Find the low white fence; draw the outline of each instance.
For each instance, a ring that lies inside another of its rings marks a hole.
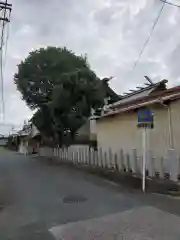
[[[122,149],[119,152],[113,153],[110,148],[108,152],[103,152],[102,149],[95,150],[86,148],[53,148],[55,149],[49,148],[40,148],[39,153],[40,156],[52,157],[56,157],[60,161],[64,161],[71,162],[75,164],[87,165],[122,172],[127,172],[131,173],[135,175],[142,175],[142,156],[138,156],[135,148],[129,153],[124,153]],[[172,150],[168,150],[167,158],[158,158],[154,157],[151,151],[147,151],[146,162],[146,175],[153,178],[154,177],[164,179],[169,179],[176,182],[179,181],[180,175],[180,157],[176,156],[175,151],[171,149]]]

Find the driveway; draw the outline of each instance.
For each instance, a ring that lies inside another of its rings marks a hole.
[[[0,205],[4,204],[4,208],[0,212],[0,239],[27,240],[35,240],[39,239],[48,240],[54,239],[51,229],[56,226],[78,222],[86,221],[97,218],[100,219],[105,216],[124,213],[130,211],[137,211],[138,208],[142,209],[149,205],[167,212],[167,214],[180,212],[179,201],[153,195],[143,195],[140,193],[127,191],[122,187],[118,187],[114,186],[109,182],[94,176],[86,174],[77,170],[50,164],[46,160],[27,157],[1,149],[0,152]],[[174,205],[169,208],[169,204]]]

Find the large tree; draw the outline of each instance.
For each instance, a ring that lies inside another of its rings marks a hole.
[[[69,74],[65,74],[62,76],[61,83],[54,89],[52,97],[53,101],[52,108],[53,106],[53,114],[55,122],[59,123],[58,119],[61,119],[61,124],[63,124],[65,130],[70,132],[72,138],[73,137],[77,129],[84,123],[87,118],[91,113],[91,108],[97,108],[102,105],[105,94],[104,90],[102,86],[102,82],[98,79],[94,73],[84,68],[77,71]]]
[[[33,109],[47,102],[52,100],[52,91],[56,85],[61,82],[61,75],[65,73],[69,74],[70,73],[75,71],[79,69],[85,68],[89,69],[88,63],[85,58],[81,56],[77,56],[72,52],[64,48],[48,47],[46,48],[42,48],[38,50],[31,52],[30,53],[27,58],[18,65],[18,71],[15,75],[14,80],[16,85],[18,89],[21,93],[23,98],[29,106]]]
[[[44,49],[40,49],[30,53],[28,57],[18,65],[18,71],[15,75],[14,79],[15,83],[23,98],[31,109],[38,109],[33,118],[34,122],[37,126],[45,135],[54,137],[57,132],[61,142],[64,132],[70,132],[70,135],[73,137],[76,131],[90,114],[91,108],[95,108],[101,106],[105,95],[104,88],[102,87],[102,83],[88,65],[86,57],[78,56],[65,48],[48,47]]]

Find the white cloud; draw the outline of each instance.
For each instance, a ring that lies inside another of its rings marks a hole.
[[[23,36],[27,36],[27,37],[33,34],[34,34],[34,30],[33,27],[32,27],[29,25],[23,25],[25,26],[21,26],[23,27],[19,30],[18,35],[22,37]]]
[[[13,83],[13,75],[16,70],[16,65],[33,49],[47,45],[66,46],[78,54],[88,54],[89,62],[98,75],[102,77],[107,76],[115,76],[111,84],[116,91],[120,93],[134,87],[138,84],[141,85],[144,81],[144,75],[148,75],[156,80],[167,78],[171,81],[171,85],[179,83],[180,67],[179,69],[180,51],[179,43],[180,35],[180,30],[179,26],[180,19],[179,8],[166,5],[147,48],[143,54],[136,68],[132,72],[132,67],[147,37],[155,19],[162,5],[162,1],[152,0],[100,0],[96,1],[90,0],[65,0],[37,0],[15,0],[13,7],[13,12],[11,26],[11,30],[5,75],[6,106],[7,122],[13,117],[17,123],[23,122],[31,113],[22,101]]]

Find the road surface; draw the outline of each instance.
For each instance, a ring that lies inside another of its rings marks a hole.
[[[106,181],[97,177],[72,169],[51,164],[46,161],[46,160],[23,156],[6,150],[1,149],[0,152],[0,233],[0,239],[7,240],[49,240],[58,239],[59,230],[59,226],[71,226],[68,224],[80,222],[81,224],[85,219],[87,224],[93,218],[101,219],[105,216],[110,216],[111,220],[117,214],[122,214],[129,212],[142,210],[150,205],[155,209],[160,209],[168,216],[178,215],[180,212],[179,201],[153,195],[142,195],[141,193],[129,192],[122,187],[117,187]],[[133,219],[131,215],[129,217]]]

